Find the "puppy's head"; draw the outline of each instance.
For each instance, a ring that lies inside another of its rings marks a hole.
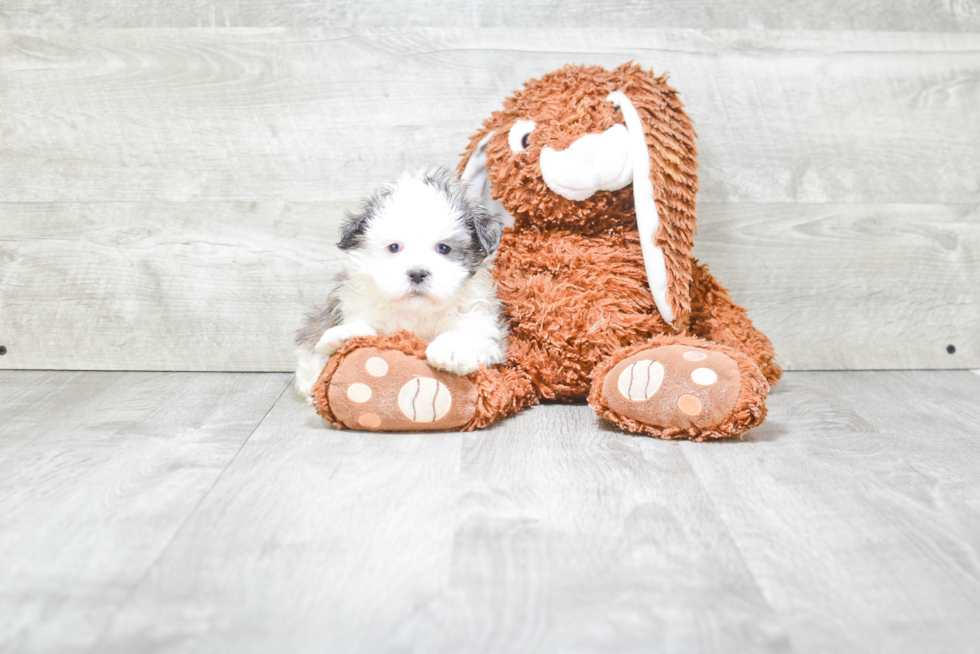
[[[442,305],[457,296],[465,282],[487,264],[499,245],[503,229],[503,223],[468,193],[468,185],[457,180],[452,172],[445,168],[401,177],[397,182],[378,191],[367,200],[358,211],[347,214],[338,247],[351,255],[351,273],[371,279],[385,301],[412,304]]]

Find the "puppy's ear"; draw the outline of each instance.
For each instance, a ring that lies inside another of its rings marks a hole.
[[[341,250],[346,251],[357,248],[363,242],[363,236],[370,218],[370,213],[366,211],[360,211],[356,213],[352,212],[347,212],[345,216],[345,221],[341,229],[341,237],[337,247]]]
[[[431,172],[421,174],[423,181],[442,192],[464,217],[464,222],[482,258],[492,255],[499,246],[504,228],[502,220],[478,198],[470,182],[465,179],[457,180],[450,169],[441,167]]]
[[[355,249],[363,243],[363,236],[371,219],[376,215],[384,202],[391,194],[391,189],[386,187],[374,193],[356,212],[348,211],[345,215],[345,221],[341,228],[341,237],[337,247],[344,251]]]
[[[480,247],[484,252],[486,256],[492,255],[497,249],[501,241],[504,226],[502,221],[482,206],[476,205],[471,211],[467,219],[467,226],[471,231]]]

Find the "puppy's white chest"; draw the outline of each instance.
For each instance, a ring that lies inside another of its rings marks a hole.
[[[440,312],[417,313],[408,311],[394,311],[386,319],[387,330],[392,333],[401,330],[411,331],[424,340],[431,341],[446,328],[444,317]]]
[[[404,311],[398,311],[392,313],[389,317],[389,323],[392,331],[405,330],[415,331],[419,325],[419,316],[410,312]]]

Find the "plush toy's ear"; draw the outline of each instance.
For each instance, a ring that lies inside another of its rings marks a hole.
[[[633,164],[633,190],[637,222],[648,280],[656,305],[664,320],[679,330],[684,328],[690,313],[690,288],[692,280],[692,251],[696,220],[695,207],[697,188],[696,157],[693,127],[674,91],[659,78],[650,78],[636,68],[625,73],[640,73],[643,77],[629,81],[625,90],[611,92],[607,98],[622,111],[631,140],[631,152]]]
[[[481,137],[480,134],[476,135],[464,155],[464,159],[460,165],[460,179],[469,184],[474,195],[492,214],[496,216],[507,226],[513,225],[514,219],[501,204],[491,197],[492,184],[487,174],[486,162],[487,158],[486,150],[490,140],[494,134],[492,130]]]

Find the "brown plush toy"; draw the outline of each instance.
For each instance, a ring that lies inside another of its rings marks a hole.
[[[587,400],[596,413],[630,432],[671,439],[705,440],[736,435],[764,421],[766,393],[781,375],[771,344],[692,254],[697,186],[695,132],[675,91],[660,78],[631,63],[610,71],[598,67],[568,66],[525,84],[472,138],[459,169],[492,206],[514,219],[499,248],[494,272],[511,329],[508,363],[461,377],[431,369],[425,362],[425,343],[408,333],[353,338],[332,356],[312,391],[314,407],[337,427],[401,431],[479,428],[542,399],[564,401]],[[347,390],[354,385],[371,387],[370,399]]]

